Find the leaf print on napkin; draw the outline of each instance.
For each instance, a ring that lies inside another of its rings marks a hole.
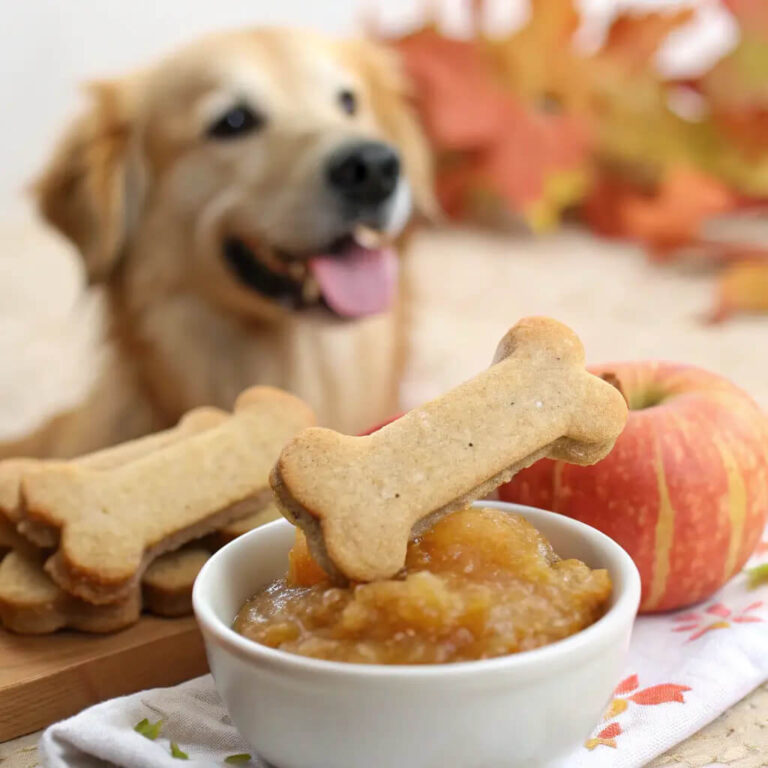
[[[614,690],[614,696],[608,706],[604,715],[604,721],[611,720],[620,716],[630,707],[630,703],[641,706],[654,706],[667,703],[685,703],[684,694],[692,689],[688,686],[672,683],[665,683],[639,689],[639,679],[637,674],[633,674],[621,681]],[[617,743],[616,738],[624,732],[621,725],[614,721],[601,729],[597,734],[586,741],[583,745],[590,751],[595,750],[599,745],[617,749]]]

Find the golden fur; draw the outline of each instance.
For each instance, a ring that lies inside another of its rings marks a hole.
[[[222,233],[234,231],[251,242],[291,251],[316,246],[324,217],[315,171],[322,154],[348,138],[382,138],[398,149],[415,211],[433,213],[429,155],[419,128],[407,104],[405,82],[391,53],[366,41],[332,41],[307,32],[265,29],[212,35],[124,79],[92,85],[89,109],[68,130],[36,187],[40,209],[47,220],[78,245],[91,283],[104,283],[110,304],[109,354],[96,387],[85,403],[14,446],[0,447],[0,454],[72,456],[170,425],[191,408],[204,404],[230,408],[236,395],[251,384],[280,385],[309,401],[323,423],[344,431],[356,431],[394,413],[403,347],[401,310],[396,305],[389,314],[349,321],[332,318],[325,309],[289,310],[243,286],[228,271],[220,255]],[[270,129],[257,137],[220,145],[205,138],[205,124],[234,92],[266,102]],[[353,117],[338,109],[333,96],[342,87],[354,89],[361,105]]]

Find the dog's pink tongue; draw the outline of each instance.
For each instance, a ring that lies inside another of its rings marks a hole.
[[[396,290],[398,263],[395,253],[391,248],[369,249],[353,243],[341,253],[332,256],[320,255],[308,261],[311,271],[318,283],[323,296],[333,311],[344,317],[358,317],[384,312],[391,304]]]

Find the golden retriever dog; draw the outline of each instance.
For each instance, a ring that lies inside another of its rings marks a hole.
[[[296,30],[259,29],[213,35],[123,79],[93,84],[90,107],[68,130],[35,188],[42,215],[77,246],[92,284],[104,284],[109,306],[108,356],[93,394],[76,410],[57,417],[29,438],[3,449],[4,454],[72,456],[168,426],[190,408],[204,404],[230,408],[239,391],[255,383],[284,387],[309,401],[323,423],[351,433],[394,414],[403,347],[396,243],[414,212],[433,213],[429,152],[407,100],[406,84],[392,53],[368,41],[336,41]]]

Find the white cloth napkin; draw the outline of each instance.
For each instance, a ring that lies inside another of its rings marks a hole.
[[[225,759],[229,756],[251,752],[229,718],[216,692],[210,674],[173,687],[153,689],[108,701],[92,707],[69,719],[53,725],[44,732],[39,747],[43,765],[59,768],[103,768],[113,764],[122,768],[199,768],[226,764]],[[159,736],[153,741],[134,731],[135,726],[145,718],[152,724],[162,719]],[[171,756],[171,741],[189,756],[189,760],[180,760]],[[265,766],[254,757],[254,761],[240,764],[248,768]]]
[[[768,583],[750,591],[744,574],[737,576],[712,599],[694,609],[637,619],[624,678],[618,685],[604,717],[591,736],[558,768],[637,768],[691,735],[768,678]],[[252,752],[233,727],[208,675],[172,688],[151,690],[103,703],[48,728],[39,744],[43,763],[50,768],[95,768],[111,764],[124,768],[171,768],[224,765],[228,756]],[[159,736],[154,742],[134,731],[134,726],[145,718],[152,723],[163,720]],[[768,562],[768,528],[765,541],[748,565]],[[190,757],[182,762],[171,756],[171,741]],[[240,765],[266,767],[255,755],[251,761]]]

